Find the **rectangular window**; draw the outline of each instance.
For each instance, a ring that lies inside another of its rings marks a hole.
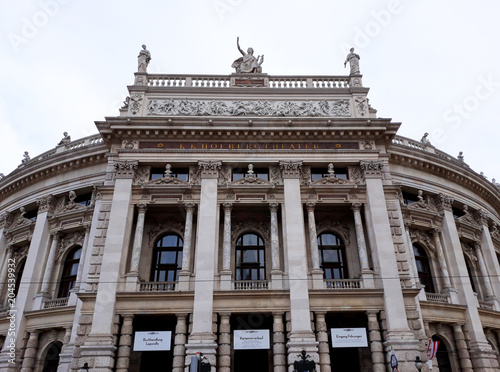
[[[232,173],[232,181],[236,181],[243,178],[248,176],[248,169],[238,168],[233,168]],[[269,181],[269,172],[268,168],[254,168],[253,173],[256,177],[264,180]]]

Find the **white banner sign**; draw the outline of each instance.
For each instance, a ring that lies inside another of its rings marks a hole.
[[[270,349],[270,341],[269,330],[234,330],[234,350],[241,350],[264,349]]]
[[[367,347],[368,345],[367,341],[366,328],[332,328],[331,331],[332,344],[332,348],[353,347]]]
[[[132,349],[135,351],[153,351],[170,350],[171,346],[171,331],[162,331],[158,332],[152,331],[147,332],[135,332],[134,348]]]

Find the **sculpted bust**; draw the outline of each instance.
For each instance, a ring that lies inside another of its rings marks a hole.
[[[248,48],[246,53],[242,50],[239,44],[239,37],[237,37],[237,47],[240,52],[243,56],[239,58],[233,62],[232,67],[236,69],[236,73],[262,73],[261,65],[264,60],[264,55],[255,57],[253,48]]]

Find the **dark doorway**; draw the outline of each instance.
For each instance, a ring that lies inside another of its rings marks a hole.
[[[232,371],[239,372],[253,372],[257,371],[262,372],[269,372],[273,370],[272,337],[272,331],[273,319],[271,314],[255,313],[249,313],[247,314],[233,314],[231,317],[231,337],[233,341],[231,345],[232,353]],[[252,329],[269,330],[270,336],[270,349],[243,350],[234,350],[234,330],[250,330]]]
[[[133,351],[133,341],[132,344],[132,349],[130,357],[129,372],[145,372],[158,371],[161,365],[161,370],[168,371],[172,370],[175,329],[177,319],[175,315],[163,315],[159,316],[138,316],[134,318],[133,326],[134,334],[135,336],[135,332],[152,331],[172,331],[171,345],[171,349],[167,351]]]
[[[47,351],[44,361],[44,363],[43,372],[57,372],[58,367],[60,358],[60,354],[62,347],[62,343],[60,342],[56,342],[52,344],[51,344]]]
[[[368,347],[338,348],[332,348],[331,335],[330,329],[335,328],[367,328],[367,318],[365,313],[360,313],[355,312],[351,313],[327,313],[325,319],[327,324],[330,350],[330,362],[332,372],[344,371],[355,372],[360,372],[366,370],[373,370],[370,348]]]
[[[439,371],[442,372],[452,372],[452,370],[448,352],[447,348],[445,344],[441,338],[435,335],[431,337],[433,341],[440,341],[436,355],[436,358],[438,363]]]

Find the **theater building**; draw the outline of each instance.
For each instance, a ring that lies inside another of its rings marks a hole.
[[[204,370],[227,372],[293,372],[297,362],[314,363],[318,372],[390,372],[391,348],[397,356],[400,372],[415,371],[415,357],[427,362],[426,345],[430,339],[440,342],[432,371],[499,372],[500,330],[500,186],[470,169],[464,161],[440,151],[424,138],[416,141],[396,135],[400,124],[375,115],[358,71],[348,76],[273,76],[256,72],[219,76],[150,74],[142,68],[129,88],[130,97],[117,115],[95,123],[99,134],[74,141],[66,136],[56,147],[23,163],[0,181],[0,334],[2,371],[61,371],[126,372],[163,371],[186,372],[201,352]]]

